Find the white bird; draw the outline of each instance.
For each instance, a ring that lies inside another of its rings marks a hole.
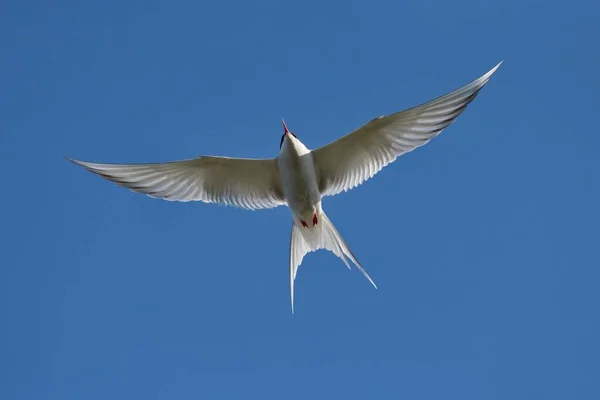
[[[374,119],[343,137],[315,150],[308,149],[287,127],[283,120],[284,133],[281,138],[279,156],[271,159],[246,159],[208,156],[173,162],[145,164],[103,164],[68,159],[92,172],[131,190],[157,198],[174,201],[197,201],[230,205],[252,210],[288,205],[292,214],[292,224],[289,259],[291,308],[294,313],[294,282],[298,268],[307,253],[321,249],[330,250],[350,268],[349,258],[376,289],[377,287],[351,251],[322,208],[322,198],[350,190],[370,178],[398,157],[426,143],[451,124],[465,109],[500,66],[502,62],[479,78],[452,92],[416,107]]]

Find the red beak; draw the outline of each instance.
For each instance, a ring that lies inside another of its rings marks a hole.
[[[284,120],[283,119],[282,117],[282,122],[284,130],[284,133],[291,133],[287,127],[287,126]]]

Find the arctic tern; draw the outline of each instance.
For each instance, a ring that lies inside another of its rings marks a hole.
[[[502,61],[486,74],[456,90],[416,107],[374,119],[350,133],[318,149],[310,150],[288,128],[282,119],[284,132],[281,138],[279,156],[271,159],[248,159],[208,156],[172,162],[143,164],[106,164],[67,159],[102,177],[128,189],[154,197],[172,201],[198,201],[235,206],[251,210],[271,208],[286,205],[291,209],[292,223],[289,258],[291,308],[294,313],[294,282],[299,266],[307,253],[321,249],[332,251],[350,269],[349,258],[376,289],[375,283],[361,265],[322,208],[322,198],[350,190],[370,178],[398,157],[427,143],[455,120],[475,97],[502,63]]]

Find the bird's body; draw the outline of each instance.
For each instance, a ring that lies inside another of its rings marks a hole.
[[[334,253],[350,268],[349,259],[376,288],[374,283],[353,254],[322,208],[322,198],[350,190],[370,178],[398,157],[426,143],[452,123],[475,97],[500,65],[500,63],[486,74],[457,90],[416,107],[393,114],[376,118],[347,135],[325,146],[311,151],[284,125],[279,155],[272,159],[245,159],[209,156],[203,156],[195,159],[153,164],[104,164],[70,160],[94,173],[130,189],[153,197],[176,201],[199,201],[229,205],[254,210],[286,205],[290,208],[293,220],[290,244],[290,281],[292,312],[294,305],[294,279],[304,256],[311,251],[326,249]]]
[[[306,225],[309,229],[313,227],[313,220],[316,214],[318,221],[318,216],[321,211],[321,195],[318,187],[314,162],[311,152],[300,140],[288,133],[285,134],[290,136],[284,140],[281,148],[279,157],[277,158],[283,191],[288,207],[291,209],[295,223],[302,225]]]

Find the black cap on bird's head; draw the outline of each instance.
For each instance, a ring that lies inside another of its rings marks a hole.
[[[284,130],[284,132],[281,138],[280,145],[280,150],[282,146],[285,138],[287,134],[294,136],[292,137],[296,137],[296,135],[290,131],[289,130],[283,118],[282,117],[282,122]]]

